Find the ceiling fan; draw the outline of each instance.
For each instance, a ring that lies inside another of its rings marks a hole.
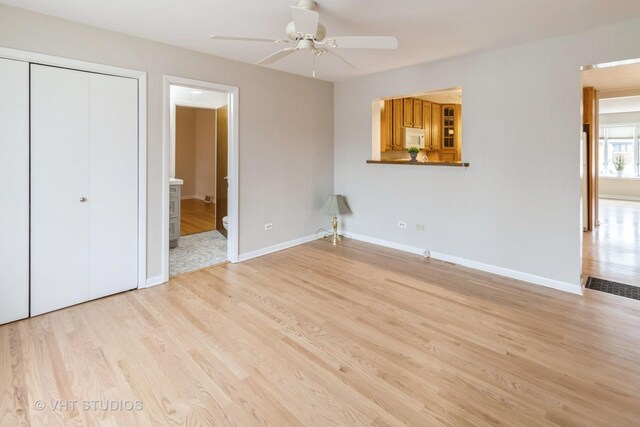
[[[316,76],[315,58],[328,53],[335,56],[351,68],[356,68],[335,52],[332,48],[367,49],[397,49],[398,42],[395,36],[344,36],[326,37],[326,29],[319,21],[319,14],[314,9],[316,5],[315,0],[298,0],[298,6],[290,6],[292,20],[286,27],[287,39],[278,39],[237,37],[213,35],[209,38],[216,40],[254,42],[263,42],[281,44],[296,43],[295,47],[287,47],[261,60],[258,64],[270,65],[298,51],[312,51],[314,60],[313,78]]]

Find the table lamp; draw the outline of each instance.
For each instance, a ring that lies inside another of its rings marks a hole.
[[[330,196],[325,203],[323,209],[324,212],[333,216],[332,223],[333,234],[332,235],[332,241],[333,245],[336,245],[338,241],[342,240],[341,236],[338,233],[338,215],[341,215],[351,213],[351,211],[346,202],[344,196],[335,194]]]

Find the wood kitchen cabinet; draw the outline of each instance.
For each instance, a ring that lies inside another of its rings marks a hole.
[[[381,122],[380,145],[381,153],[393,150],[399,151],[404,149],[404,134],[406,128],[424,129],[424,149],[432,161],[446,161],[453,162],[461,160],[461,133],[462,129],[460,104],[442,104],[413,97],[384,100],[381,110]]]
[[[413,127],[416,128],[423,128],[423,114],[422,110],[423,106],[423,101],[419,99],[415,98],[413,100]]]
[[[455,161],[460,159],[460,146],[461,122],[460,118],[461,112],[461,106],[456,104],[444,104],[442,107],[441,121],[442,143],[441,150],[442,148],[441,158],[445,161]]]
[[[388,151],[393,149],[393,100],[385,100],[381,112],[381,142],[380,146],[382,152]]]
[[[432,149],[433,144],[431,135],[432,119],[432,104],[427,101],[422,101],[422,114],[423,118],[422,122],[425,133],[425,149],[428,150]]]
[[[403,103],[403,126],[411,128],[413,125],[414,116],[413,111],[414,101],[413,103],[413,98],[404,98]]]
[[[441,118],[442,109],[440,104],[432,103],[431,106],[431,146],[433,150],[440,150],[441,146],[441,141],[442,137],[441,126],[442,119]]]
[[[404,116],[403,111],[404,113],[403,103],[406,104],[403,99],[393,99],[393,133],[392,144],[393,150],[402,150],[404,145],[404,129],[403,131]]]

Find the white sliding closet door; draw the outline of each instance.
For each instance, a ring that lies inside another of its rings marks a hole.
[[[1,184],[0,197],[0,237],[0,324],[28,317],[29,313],[29,74],[28,63],[4,59],[0,59],[0,180]]]
[[[31,65],[31,314],[35,315],[137,287],[137,151],[137,81],[129,79],[45,66]]]
[[[104,75],[90,74],[90,83],[89,199],[88,204],[90,211],[89,258],[89,295],[91,299],[136,288],[138,279],[138,107],[137,80]]]

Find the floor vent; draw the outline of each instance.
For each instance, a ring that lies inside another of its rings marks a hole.
[[[638,287],[620,283],[593,277],[588,277],[585,287],[589,289],[616,295],[632,299],[640,300],[640,287]]]

